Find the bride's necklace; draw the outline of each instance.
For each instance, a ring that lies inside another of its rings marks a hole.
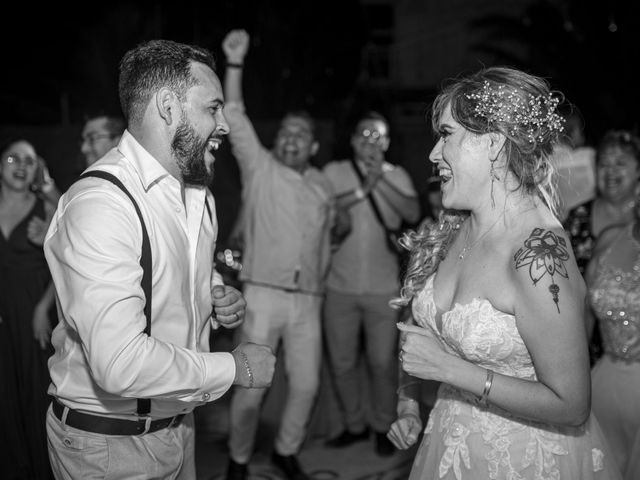
[[[502,217],[501,214],[492,225],[470,245],[467,244],[469,238],[471,227],[467,229],[465,240],[465,244],[462,249],[458,256],[459,260],[463,260],[468,252],[484,238],[495,226]]]

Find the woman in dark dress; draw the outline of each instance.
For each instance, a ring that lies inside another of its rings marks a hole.
[[[54,304],[54,291],[42,246],[43,241],[54,207],[40,196],[41,162],[31,144],[23,139],[3,145],[0,155],[0,388],[2,428],[0,447],[0,476],[4,479],[51,479],[46,442],[45,413],[50,402],[47,391],[50,382],[47,365],[48,356],[52,353],[49,341],[51,329],[50,314]]]

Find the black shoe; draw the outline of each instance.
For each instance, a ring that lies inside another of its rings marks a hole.
[[[301,468],[295,455],[281,455],[273,451],[271,460],[274,465],[281,470],[285,478],[289,480],[309,480],[310,478]]]
[[[226,480],[247,480],[248,476],[248,468],[247,464],[236,463],[233,459],[229,458],[228,468],[227,471]]]
[[[381,456],[389,456],[395,453],[395,447],[384,432],[375,432],[375,445],[376,453]]]
[[[369,437],[369,431],[367,427],[361,432],[357,433],[353,433],[347,430],[345,430],[338,436],[328,440],[325,442],[325,446],[333,448],[340,448],[345,447],[357,442],[367,440]]]

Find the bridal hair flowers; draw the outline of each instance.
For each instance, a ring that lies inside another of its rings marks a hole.
[[[474,114],[485,119],[490,126],[498,122],[510,124],[509,133],[515,136],[521,128],[531,144],[537,141],[543,142],[550,134],[563,132],[565,119],[556,112],[560,99],[552,94],[535,96],[530,94],[524,94],[513,88],[506,87],[502,85],[492,86],[490,82],[485,80],[482,89],[476,92],[464,95],[475,104],[473,110]]]

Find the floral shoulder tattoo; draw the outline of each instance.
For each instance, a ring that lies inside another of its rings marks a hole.
[[[565,263],[570,258],[566,240],[562,237],[558,236],[551,231],[540,228],[534,228],[531,234],[524,242],[524,246],[519,249],[514,256],[515,265],[516,269],[529,267],[529,275],[535,287],[540,279],[548,275],[551,277],[551,283],[548,288],[559,314],[559,294],[560,288],[554,281],[554,276],[557,275],[568,279],[568,274]]]

